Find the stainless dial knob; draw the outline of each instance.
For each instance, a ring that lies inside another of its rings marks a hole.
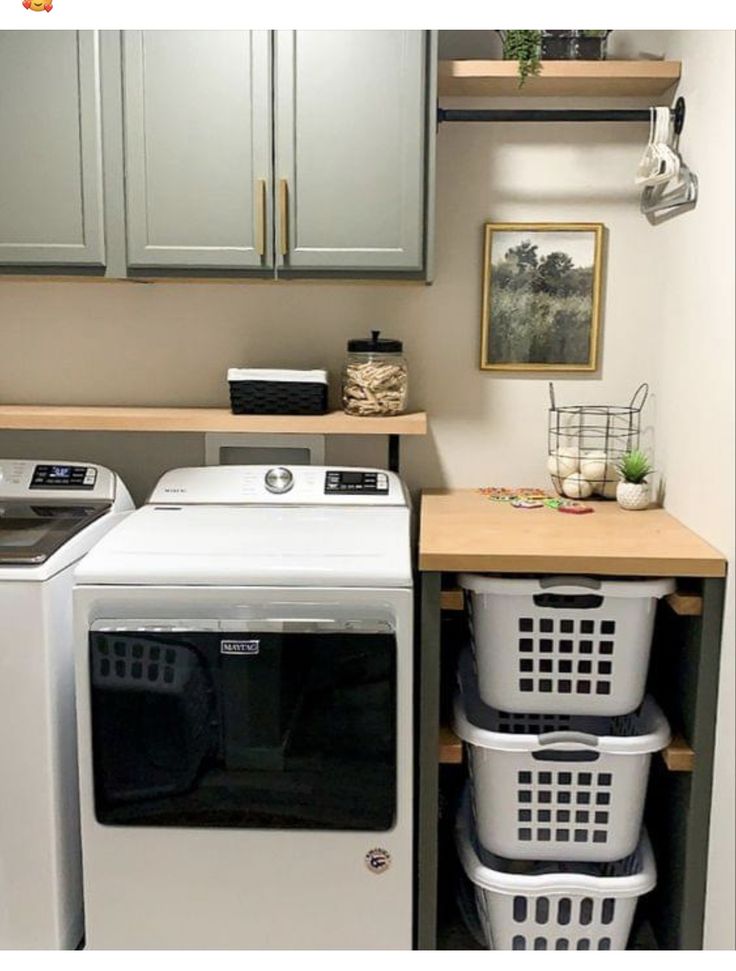
[[[268,491],[275,494],[284,494],[291,490],[294,484],[292,472],[284,467],[277,467],[269,470],[265,476],[265,486]]]

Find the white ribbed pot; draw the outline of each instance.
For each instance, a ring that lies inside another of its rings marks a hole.
[[[622,481],[617,484],[616,491],[616,498],[620,507],[627,510],[641,510],[647,508],[650,503],[650,491],[648,482],[636,483]]]

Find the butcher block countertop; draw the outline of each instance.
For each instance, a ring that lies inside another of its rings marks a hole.
[[[653,508],[641,511],[622,510],[615,501],[590,502],[595,511],[585,515],[564,514],[551,508],[517,509],[507,503],[489,500],[477,490],[429,490],[422,493],[419,550],[420,571],[594,574],[632,576],[723,577],[726,573],[725,557],[663,509]]]

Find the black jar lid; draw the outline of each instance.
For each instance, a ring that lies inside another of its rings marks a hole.
[[[401,353],[403,350],[403,343],[399,340],[383,338],[379,337],[381,331],[373,330],[370,338],[353,339],[349,340],[347,346],[348,352],[354,352],[395,353]]]

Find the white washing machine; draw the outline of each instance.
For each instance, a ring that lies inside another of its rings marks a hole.
[[[148,503],[107,536],[78,567],[75,595],[80,782],[87,944],[90,948],[396,949],[412,947],[413,847],[413,646],[409,500],[397,475],[378,470],[299,467],[225,466],[171,471],[160,480]]]
[[[72,637],[72,577],[74,564],[134,505],[120,479],[108,469],[94,465],[48,461],[39,462],[0,459],[0,787],[0,949],[75,948],[82,938],[83,927],[74,698],[74,661]]]

